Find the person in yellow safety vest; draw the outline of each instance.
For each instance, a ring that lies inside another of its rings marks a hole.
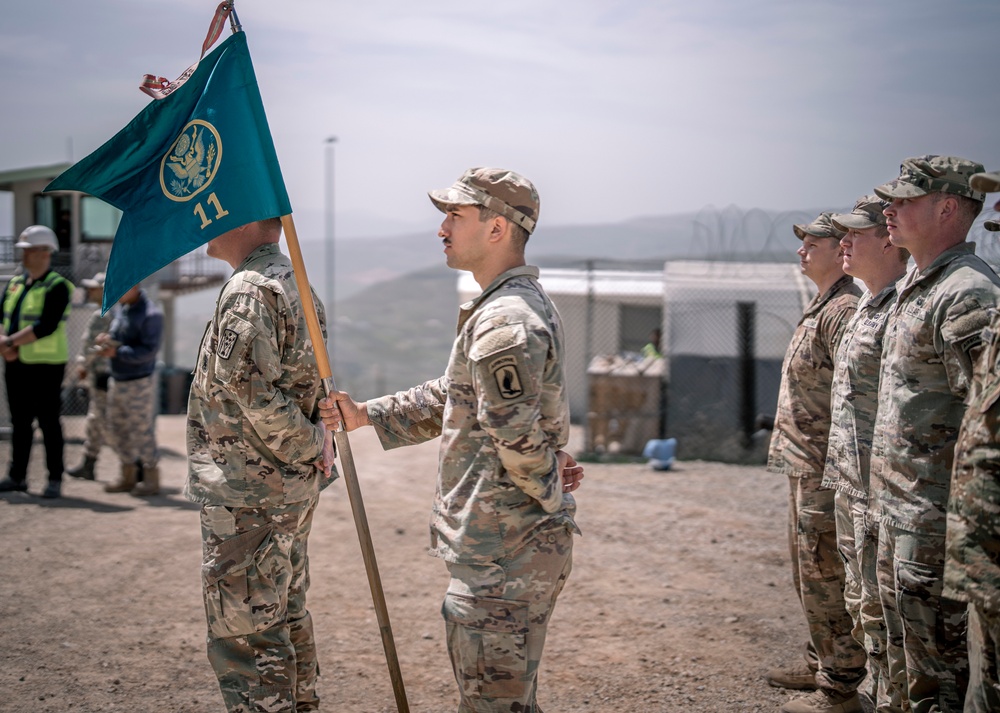
[[[52,254],[59,249],[55,233],[48,227],[36,225],[25,228],[14,247],[22,249],[24,272],[12,278],[4,290],[2,302],[3,318],[0,353],[6,363],[5,379],[12,426],[11,459],[7,476],[0,481],[0,492],[26,492],[27,472],[36,419],[43,434],[49,481],[41,494],[44,499],[60,497],[63,472],[63,434],[60,420],[62,383],[68,356],[66,327],[73,287],[69,281],[50,269]]]

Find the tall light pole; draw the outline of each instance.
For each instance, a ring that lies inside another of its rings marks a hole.
[[[326,145],[325,156],[325,245],[326,267],[326,319],[329,347],[329,355],[332,373],[336,373],[336,363],[335,353],[336,341],[334,332],[335,328],[335,248],[334,221],[334,146],[337,140],[337,136],[331,136],[324,140]]]

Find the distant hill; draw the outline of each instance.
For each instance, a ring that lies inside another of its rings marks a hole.
[[[540,227],[528,244],[528,260],[539,264],[548,259],[550,266],[582,266],[589,259],[656,263],[669,259],[794,260],[798,242],[792,231],[793,223],[810,221],[819,211],[780,212],[757,210],[747,211],[731,206],[721,210],[710,208],[694,213],[638,218],[612,224]],[[389,237],[338,240],[336,254],[337,290],[340,300],[368,286],[393,279],[413,270],[443,264],[443,250],[434,225],[425,232]]]
[[[458,303],[456,272],[446,267],[435,225],[422,234],[338,240],[335,256],[338,301],[334,310],[336,343],[334,372],[338,385],[363,399],[414,385],[443,373],[454,337]],[[607,225],[541,227],[528,243],[528,261],[539,266],[584,268],[591,261],[595,269],[659,269],[667,259],[709,259],[747,261],[794,261],[798,242],[792,232],[792,223],[809,221],[820,211],[772,212],[731,207],[720,210],[706,209],[697,213],[639,218]],[[203,326],[210,316],[218,291],[211,290],[184,298],[177,306],[178,322],[176,347],[177,363],[185,367],[194,364]],[[311,282],[322,299],[326,298],[325,247],[321,241],[302,240],[302,248]]]

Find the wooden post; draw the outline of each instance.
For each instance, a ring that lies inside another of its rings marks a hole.
[[[409,713],[408,705],[374,550],[347,431],[342,430],[334,433],[335,441],[360,543],[397,707],[399,713]],[[320,376],[327,394],[335,390],[332,373],[308,279],[292,216],[288,215],[280,217],[288,247],[299,292],[316,358]]]

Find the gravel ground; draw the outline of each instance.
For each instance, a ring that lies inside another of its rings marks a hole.
[[[787,483],[759,468],[690,461],[658,473],[641,464],[586,464],[586,478],[578,495],[580,528],[574,554],[575,568],[554,615],[540,677],[539,703],[549,713],[774,711],[793,694],[769,687],[762,678],[767,669],[796,661],[807,631],[792,587],[785,533]],[[199,587],[200,546],[197,508],[179,495],[185,475],[182,415],[159,418],[164,493],[150,500],[103,493],[102,482],[115,478],[114,456],[106,448],[99,462],[99,482],[67,480],[61,500],[47,501],[21,493],[0,495],[0,619],[3,623],[0,653],[0,711],[41,713],[139,711],[202,713],[224,710],[204,649],[205,625]],[[455,711],[458,699],[447,656],[439,607],[448,579],[443,563],[426,555],[428,514],[435,481],[437,443],[383,452],[369,428],[351,437],[409,702],[413,713]],[[341,482],[322,495],[310,543],[312,585],[309,596],[320,651],[323,710],[345,713],[393,713],[395,705],[349,503]],[[34,450],[28,488],[37,494],[44,485],[41,441]],[[66,464],[73,465],[81,458],[81,446],[69,445]],[[10,442],[0,442],[0,463],[7,463]]]

